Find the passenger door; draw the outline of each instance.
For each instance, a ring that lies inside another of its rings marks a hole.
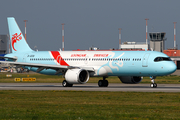
[[[148,67],[148,60],[150,53],[146,53],[143,58],[142,65],[142,67]]]

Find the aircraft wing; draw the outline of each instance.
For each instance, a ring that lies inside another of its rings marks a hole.
[[[59,65],[45,64],[30,63],[20,62],[16,62],[4,61],[0,61],[0,63],[6,63],[16,65],[16,67],[24,67],[22,66],[31,67],[37,67],[38,68],[36,72],[39,72],[43,70],[44,69],[53,69],[57,71],[56,74],[58,74],[63,71],[60,70],[74,69],[76,68],[83,69],[84,69],[88,71],[94,71],[93,67],[85,67],[71,66],[65,66]]]

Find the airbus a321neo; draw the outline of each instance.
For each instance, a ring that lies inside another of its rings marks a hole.
[[[136,84],[141,82],[144,76],[149,76],[151,80],[151,87],[158,87],[154,80],[156,76],[162,76],[171,74],[176,71],[176,66],[174,62],[166,55],[160,52],[152,51],[146,51],[148,50],[142,51],[35,51],[30,48],[25,39],[18,25],[13,17],[7,17],[8,25],[11,44],[12,53],[5,55],[6,61],[1,61],[1,63],[8,63],[16,65],[18,67],[24,67],[32,71],[44,74],[53,75],[64,75],[65,79],[61,84],[65,87],[71,87],[75,84],[84,84],[89,81],[89,77],[103,77],[103,79],[98,81],[99,87],[107,87],[109,83],[106,79],[109,76],[116,76],[120,79],[122,83]]]

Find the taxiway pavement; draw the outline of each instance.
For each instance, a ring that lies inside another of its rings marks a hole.
[[[126,91],[137,92],[180,92],[180,84],[158,84],[158,87],[156,88],[150,88],[150,84],[126,84],[114,83],[110,83],[108,87],[98,87],[97,83],[93,83],[79,84],[74,84],[74,86],[72,87],[64,87],[60,84],[62,83],[0,83],[0,90],[64,90],[81,91],[121,91],[128,92]]]

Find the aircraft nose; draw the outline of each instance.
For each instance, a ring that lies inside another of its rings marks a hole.
[[[168,71],[170,74],[175,72],[177,68],[177,67],[173,61],[172,63],[168,65]]]

